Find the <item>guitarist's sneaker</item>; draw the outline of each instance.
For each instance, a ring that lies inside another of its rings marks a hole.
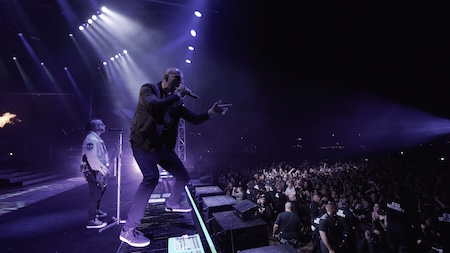
[[[89,220],[86,226],[87,229],[100,228],[102,228],[106,226],[108,224],[105,222],[103,222],[99,220],[96,218],[92,220]]]
[[[146,238],[143,233],[139,231],[134,228],[132,228],[126,231],[122,228],[121,231],[119,238],[121,241],[126,243],[134,247],[144,247],[150,244],[150,239]]]
[[[99,218],[103,218],[107,216],[107,213],[104,212],[99,209],[99,210],[96,211],[96,217]]]

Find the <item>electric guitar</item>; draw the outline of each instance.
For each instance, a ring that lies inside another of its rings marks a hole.
[[[106,188],[107,184],[107,175],[103,176],[100,172],[93,170],[89,164],[85,155],[83,155],[82,160],[85,163],[83,164],[82,164],[80,169],[85,175],[85,177],[90,176],[92,176],[95,181],[100,189],[103,190]]]

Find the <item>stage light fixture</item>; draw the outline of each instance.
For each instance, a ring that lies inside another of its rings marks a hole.
[[[73,33],[69,33],[69,35],[68,33],[69,37],[73,37]]]
[[[193,62],[189,59],[187,59],[185,61],[187,64],[191,64]]]
[[[44,62],[41,62],[40,65],[43,66],[44,66]]]
[[[197,34],[195,30],[192,29],[190,32],[190,33],[192,37],[196,37]]]
[[[128,51],[124,49],[123,51],[116,54],[110,57],[108,61],[103,61],[102,60],[101,65],[105,66],[109,63],[113,62],[115,60],[121,58],[119,57],[124,57],[128,52]],[[100,69],[100,66],[98,66],[98,69]]]
[[[81,23],[83,24],[79,26],[79,30],[82,31],[89,26],[88,25],[87,23]]]
[[[13,56],[12,58],[15,62],[17,59],[17,57]]]
[[[84,22],[78,27],[80,31],[84,30],[86,28],[90,25],[94,23],[98,18],[98,17],[101,13],[100,11],[96,11],[96,14],[92,15],[91,18],[88,19]]]
[[[196,10],[195,12],[194,10],[194,15],[199,18],[202,17],[202,13],[200,11]]]
[[[18,36],[22,37],[24,35],[22,33],[18,33]]]
[[[187,48],[191,51],[194,51],[194,47],[191,45],[190,44]]]

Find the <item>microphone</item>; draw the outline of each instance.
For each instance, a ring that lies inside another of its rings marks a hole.
[[[184,96],[182,97],[189,96],[192,98],[197,99],[199,98],[199,96],[193,93],[190,89],[185,86],[181,84],[181,85],[176,88],[175,92],[179,93],[180,94],[184,94]]]
[[[198,99],[199,97],[199,96],[191,92],[186,95],[190,96],[191,98]]]
[[[110,128],[109,131],[124,131],[124,129],[118,128]]]

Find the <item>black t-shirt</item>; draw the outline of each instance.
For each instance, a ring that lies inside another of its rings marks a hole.
[[[315,218],[319,217],[320,215],[320,211],[319,213],[320,208],[318,203],[313,201],[312,201],[310,205],[310,214],[311,222],[313,222]]]
[[[278,192],[275,192],[273,197],[274,203],[274,210],[278,213],[280,213],[284,211],[284,207],[287,200],[285,195],[280,191],[276,191]]]
[[[395,197],[393,198],[388,198],[386,201],[386,210],[388,222],[388,228],[394,228],[398,229],[407,230],[411,229],[412,216],[411,215],[412,209],[410,205],[405,200]]]
[[[349,234],[354,232],[354,228],[356,228],[358,224],[358,222],[356,218],[351,211],[347,208],[342,207],[337,211],[336,215],[339,221],[343,226],[344,233]]]
[[[276,219],[275,224],[278,224],[279,226],[280,237],[285,238],[283,239],[289,240],[296,239],[300,226],[300,221],[299,217],[295,214],[290,212],[283,212],[279,213]]]
[[[440,241],[441,246],[443,246],[444,252],[450,252],[450,208],[446,207],[447,208],[442,209],[438,212],[435,215],[437,230],[437,231],[440,235],[441,236]]]
[[[341,244],[343,237],[343,227],[336,217],[332,217],[326,213],[320,218],[319,225],[319,231],[324,231],[326,234],[329,242],[333,249],[337,249],[337,247]]]

